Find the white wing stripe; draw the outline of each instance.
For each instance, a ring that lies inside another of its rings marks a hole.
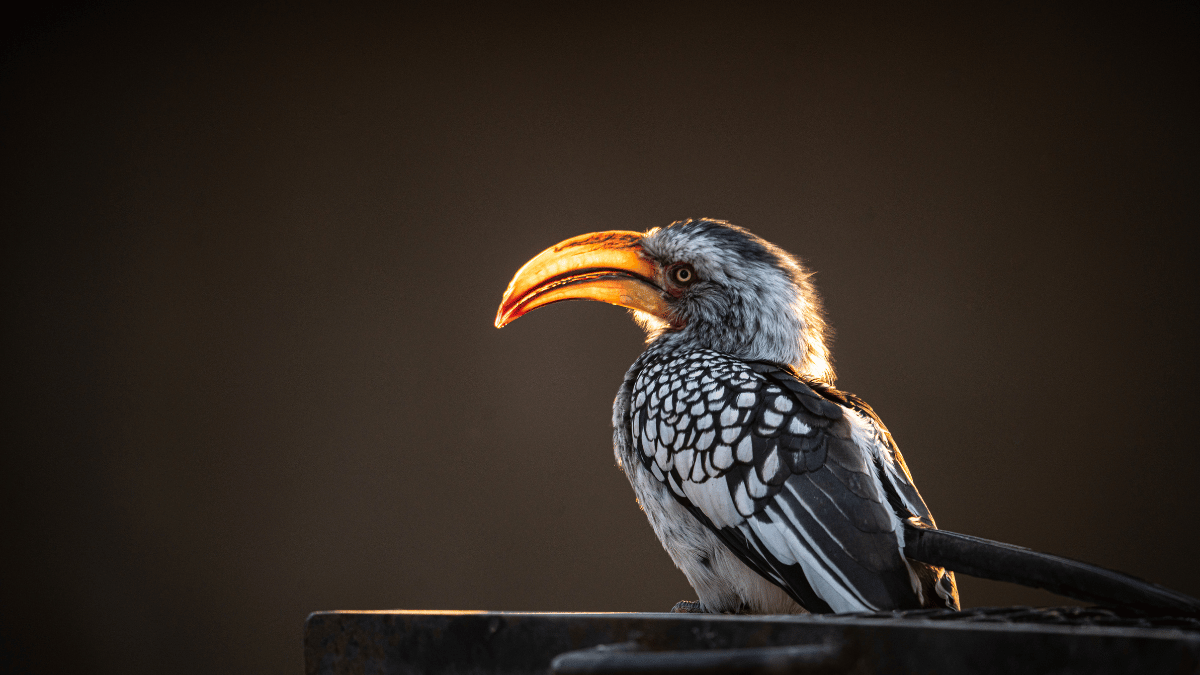
[[[851,609],[840,609],[828,598],[823,597],[836,612],[874,610],[878,609],[869,603],[858,592],[854,585],[838,566],[832,562],[806,529],[798,524],[801,522],[788,500],[777,500],[771,505],[787,511],[786,515],[791,516],[785,521],[795,525],[793,531],[801,535],[811,550],[822,560],[824,569],[832,572],[841,582],[840,586],[852,595],[856,603]],[[810,517],[820,525],[821,521],[799,495],[792,485],[788,484],[788,490],[796,497],[797,501]],[[822,525],[822,529],[828,534],[828,530]]]
[[[765,524],[759,521],[757,516],[746,521],[752,531],[771,554],[782,563],[786,565],[796,564],[797,561],[776,523]]]
[[[747,527],[744,525],[738,529],[740,530],[751,545],[762,559],[767,559],[762,546],[756,537],[750,536],[746,533]],[[777,582],[781,587],[788,588],[789,584],[777,574],[775,570],[768,566],[761,566],[761,569]]]
[[[774,529],[784,537],[802,569],[806,579],[818,597],[822,598],[836,612],[864,611],[866,607],[851,594],[851,590],[840,584],[832,577],[827,566],[828,562],[820,560],[814,555],[814,551],[819,555],[820,551],[814,547],[806,546],[796,538],[797,530],[790,528],[774,525]],[[770,505],[765,512],[776,521],[784,521],[784,515],[776,505]],[[757,524],[752,518],[749,523]],[[807,536],[801,530],[800,534]]]
[[[719,528],[728,527],[735,527],[743,523],[743,518],[737,511],[730,496],[725,476],[721,476],[702,483],[696,483],[689,481],[682,482],[682,488],[687,498]]]

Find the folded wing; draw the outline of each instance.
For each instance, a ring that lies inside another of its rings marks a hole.
[[[859,414],[836,404],[778,367],[744,363],[706,349],[674,354],[647,364],[635,382],[631,412],[631,437],[640,459],[657,479],[668,485],[677,499],[721,538],[749,566],[784,589],[805,608],[814,612],[847,612],[920,607],[914,574],[902,556],[900,526],[874,460],[856,443],[849,415]]]

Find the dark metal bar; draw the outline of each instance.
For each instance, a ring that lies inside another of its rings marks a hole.
[[[727,649],[648,652],[635,649],[615,649],[607,645],[560,654],[551,661],[550,672],[556,675],[620,674],[631,675],[753,675],[772,673],[846,673],[852,664],[842,645],[834,644],[791,646]]]
[[[552,660],[561,654],[608,644],[633,642],[649,653],[717,650],[693,655],[698,659],[722,659],[722,651],[799,646],[798,659],[813,645],[839,645],[855,673],[907,674],[998,673],[1180,674],[1200,672],[1200,629],[1192,619],[1163,623],[1166,619],[1126,619],[1105,611],[1003,609],[966,612],[920,612],[867,615],[736,616],[661,614],[580,614],[385,612],[321,612],[310,615],[305,628],[305,658],[307,675],[380,674],[549,673]],[[1121,625],[1096,625],[1109,620]]]

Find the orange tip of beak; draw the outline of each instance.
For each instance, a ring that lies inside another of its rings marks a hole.
[[[506,290],[495,319],[495,327],[500,328],[538,307],[568,300],[590,300],[603,302],[649,313],[671,323],[671,309],[662,290],[655,282],[660,267],[647,256],[641,246],[642,234],[630,231],[605,231],[573,237],[547,249],[533,258],[518,270]]]

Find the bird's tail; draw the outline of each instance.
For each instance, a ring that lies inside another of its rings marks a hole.
[[[1045,589],[1065,597],[1106,606],[1134,609],[1144,612],[1177,616],[1200,616],[1200,600],[1126,574],[1097,566],[1008,544],[957,533],[929,528],[911,520],[905,522],[905,557],[967,575]]]

